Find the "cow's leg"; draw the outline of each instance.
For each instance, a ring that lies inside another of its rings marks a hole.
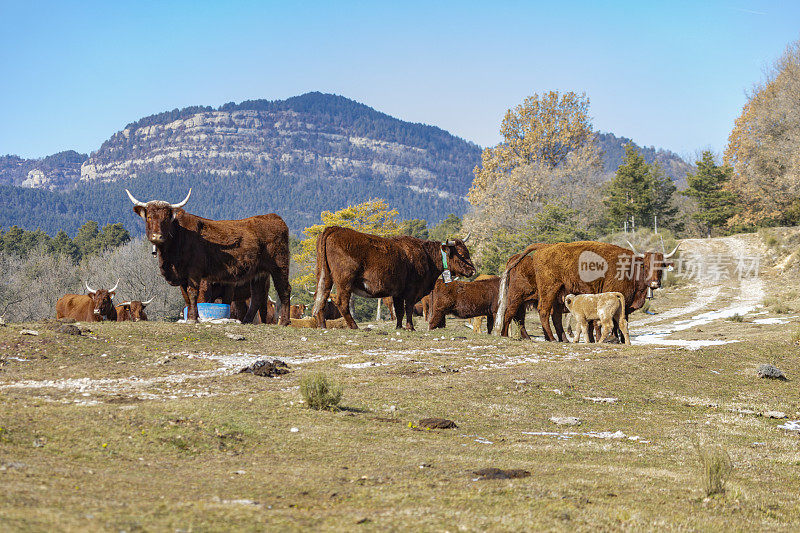
[[[557,293],[557,291],[552,291],[541,295],[538,308],[540,320],[545,338],[548,341],[555,341],[550,325],[550,319],[553,309]]]
[[[487,325],[487,332],[490,336],[493,328],[495,316],[491,313],[486,315]],[[478,327],[478,333],[480,329],[480,324]]]
[[[191,282],[185,287],[185,290],[189,300],[187,312],[187,323],[196,323],[198,319],[198,313],[197,302],[199,289],[197,285]]]
[[[584,316],[578,316],[578,326],[575,337],[573,340],[574,343],[579,343],[582,334],[586,334],[588,342],[588,335],[589,321],[586,320]]]
[[[588,321],[589,327],[588,325],[587,341],[591,343],[595,343],[596,339],[600,339],[600,324],[596,321],[590,320]]]
[[[289,316],[291,305],[290,301],[291,295],[291,286],[288,280],[288,270],[279,269],[272,274],[272,278],[281,308],[278,321],[278,325],[284,326],[288,326],[290,321]],[[327,299],[330,289],[329,285],[325,294],[325,299],[323,299],[323,316],[324,314],[324,303]],[[269,288],[269,282],[266,287]]]
[[[269,300],[270,280],[269,276],[265,277],[264,292],[264,299],[258,313],[262,324],[267,324],[268,314]]]
[[[519,306],[515,315],[514,320],[518,323],[520,334],[522,340],[530,340],[531,338],[527,331],[525,323],[526,313],[526,306],[524,300]]]
[[[566,310],[563,304],[557,300],[553,306],[553,310],[552,319],[554,327],[556,331],[556,335],[560,342],[567,342],[563,326],[563,318]]]
[[[624,335],[624,343],[630,345],[631,343],[628,327],[628,322],[625,317],[620,317],[618,326]]]
[[[265,278],[261,277],[262,278],[255,278],[250,281],[250,302],[247,313],[242,321],[244,323],[252,323],[256,314],[260,309],[266,296],[264,288],[266,283]]]
[[[413,320],[413,311],[415,303],[414,298],[402,298],[405,305],[405,310],[406,322],[405,329],[409,331],[415,331]]]
[[[337,285],[336,305],[345,321],[350,329],[359,329],[350,312],[350,307],[351,293],[349,284]]]
[[[600,320],[601,334],[598,338],[598,342],[601,343],[605,342],[612,334],[615,326],[613,320],[609,318],[604,319],[606,320]]]
[[[430,313],[428,322],[429,330],[440,328],[444,328],[446,326],[446,322],[444,313],[439,310],[437,310]]]
[[[393,311],[394,309],[393,318],[396,323],[396,329],[402,328],[402,321],[405,311],[404,304],[404,300],[400,297],[393,297]]]

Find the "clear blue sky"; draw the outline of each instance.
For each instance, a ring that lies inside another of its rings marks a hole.
[[[722,149],[748,89],[762,78],[763,72],[790,42],[800,38],[800,2],[755,1],[689,2],[469,2],[359,2],[339,1],[317,2],[45,2],[0,0],[0,152],[36,158],[69,148],[88,153],[129,122],[160,111],[192,105],[212,105],[257,98],[280,99],[314,90],[341,94],[402,119],[436,125],[483,146],[497,144],[502,114],[534,92],[575,90],[589,95],[594,128],[688,155],[700,148]]]

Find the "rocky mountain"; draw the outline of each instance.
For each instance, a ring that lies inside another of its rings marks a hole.
[[[31,188],[58,189],[71,188],[80,179],[81,166],[88,158],[88,155],[69,150],[39,159],[24,159],[14,155],[0,156],[0,184]]]
[[[257,100],[226,104],[217,108],[197,106],[155,114],[127,125],[88,156],[71,151],[31,161],[14,156],[0,157],[0,227],[18,224],[32,229],[38,227],[52,233],[62,228],[73,232],[88,216],[101,223],[124,221],[127,227],[138,227],[122,190],[126,186],[142,199],[182,199],[188,186],[194,187],[191,212],[214,218],[239,218],[255,213],[276,212],[283,216],[294,233],[318,221],[321,210],[334,210],[378,196],[397,208],[402,218],[423,218],[434,224],[451,213],[463,214],[468,205],[464,198],[472,182],[472,170],[479,161],[481,148],[436,127],[402,121],[347,98],[329,94],[311,93],[279,101]],[[627,139],[610,134],[598,134],[606,156],[606,168],[612,171],[619,165]],[[674,177],[683,176],[682,160],[673,153],[644,147],[643,152],[648,162],[657,158]]]

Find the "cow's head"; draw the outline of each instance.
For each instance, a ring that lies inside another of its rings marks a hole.
[[[476,269],[470,258],[470,255],[465,243],[469,239],[470,233],[463,241],[459,239],[449,239],[442,243],[441,248],[442,252],[447,255],[448,268],[454,276],[472,277],[476,274]]]
[[[635,255],[637,261],[642,261],[642,278],[648,290],[648,298],[653,289],[657,289],[661,287],[661,283],[664,271],[672,271],[674,267],[674,263],[671,259],[677,251],[679,244],[668,255],[663,248],[663,239],[662,242],[662,252],[652,252],[638,253],[630,242],[628,242]]]
[[[134,205],[134,212],[145,220],[146,235],[149,241],[155,246],[167,244],[174,234],[174,229],[175,219],[179,211],[188,201],[191,194],[191,188],[185,198],[181,203],[173,204],[163,201],[157,200],[150,201],[145,203],[138,200],[126,189],[125,191]]]
[[[133,321],[147,321],[148,319],[145,310],[146,306],[154,300],[154,297],[149,300],[144,302],[140,301],[134,301],[124,302],[119,305],[123,306],[127,315],[127,319]]]
[[[114,311],[114,307],[112,299],[114,295],[119,282],[119,280],[114,287],[108,290],[104,289],[96,290],[92,289],[86,282],[87,295],[93,300],[93,314],[97,317],[108,317]]]

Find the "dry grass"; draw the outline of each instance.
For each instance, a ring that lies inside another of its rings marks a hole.
[[[319,410],[334,410],[338,408],[342,397],[342,386],[330,380],[322,373],[315,373],[309,375],[303,376],[300,381],[300,393],[305,403],[309,408]]]
[[[743,339],[738,343],[692,351],[652,346],[598,346],[516,341],[472,333],[460,320],[449,320],[446,330],[424,331],[398,333],[386,323],[373,330],[297,330],[268,326],[105,323],[92,326],[92,336],[59,335],[40,323],[0,327],[0,522],[9,530],[354,530],[440,530],[795,529],[800,522],[797,435],[776,428],[782,422],[758,416],[769,409],[800,419],[800,392],[792,383],[757,379],[755,371],[769,342],[770,360],[789,375],[800,375],[799,347],[793,343],[794,327],[718,321],[682,335]],[[695,440],[718,443],[737,463],[724,493],[708,502],[697,481]],[[318,372],[347,389],[341,411],[319,412],[301,404],[301,380]],[[234,372],[257,358],[287,360],[291,373],[273,379]],[[503,480],[476,480],[475,472],[485,468],[530,470],[531,477]],[[414,423],[425,417],[445,417],[459,424],[456,430],[419,430]],[[660,307],[692,298],[689,290],[653,301]],[[578,427],[555,426],[549,418],[574,415],[583,421]],[[39,337],[19,335],[23,326],[39,330]],[[225,332],[242,334],[247,340],[232,341]],[[541,333],[529,315],[529,332]],[[614,397],[614,404],[586,399]],[[51,386],[33,386],[40,380],[54,380]]]
[[[698,457],[699,467],[699,474],[701,481],[701,485],[706,496],[712,496],[724,493],[727,481],[733,470],[733,464],[727,451],[720,446],[699,447],[699,445],[695,445]]]

